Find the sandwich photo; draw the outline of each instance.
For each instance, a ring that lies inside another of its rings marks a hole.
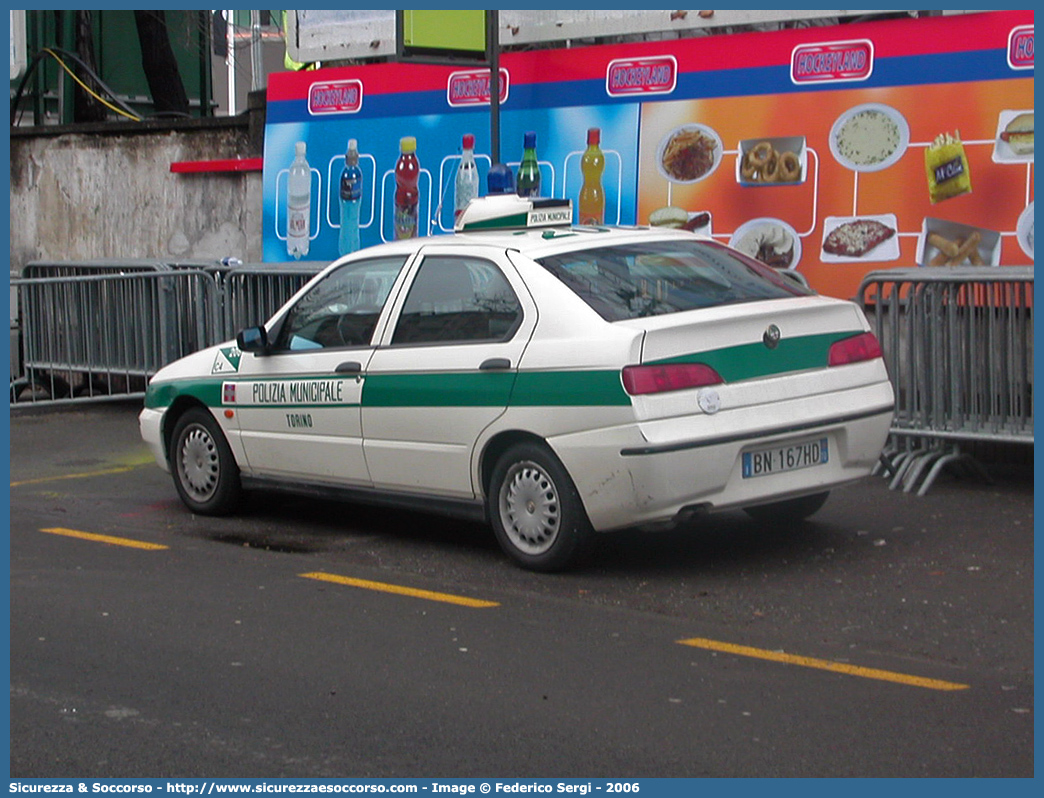
[[[1018,114],[1009,121],[1000,135],[1001,139],[1006,142],[1016,155],[1025,155],[1034,153],[1033,122],[1034,113],[1031,111]]]
[[[708,211],[691,215],[685,210],[676,206],[665,206],[654,211],[650,214],[649,221],[650,226],[693,231],[707,226],[710,222],[710,215]]]

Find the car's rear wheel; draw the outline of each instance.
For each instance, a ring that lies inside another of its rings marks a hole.
[[[550,450],[541,444],[527,442],[514,445],[499,458],[493,469],[488,497],[490,519],[500,546],[516,563],[531,570],[546,571],[562,570],[575,562],[583,551],[591,535],[591,527],[576,488],[564,467]]]
[[[169,460],[176,489],[184,503],[195,513],[206,515],[226,514],[236,508],[241,494],[239,469],[220,427],[209,411],[201,408],[190,408],[183,413],[176,422],[170,442]]]
[[[748,515],[759,521],[773,521],[781,523],[796,522],[809,517],[822,508],[829,496],[829,490],[820,493],[772,503],[744,508]]]

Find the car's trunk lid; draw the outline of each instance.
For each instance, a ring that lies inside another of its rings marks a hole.
[[[711,367],[721,378],[721,383],[712,387],[725,401],[725,407],[747,407],[833,391],[866,383],[869,378],[866,369],[828,369],[829,348],[838,341],[864,333],[868,328],[860,310],[852,303],[816,296],[738,304],[617,322],[616,324],[643,331],[641,364],[651,366],[695,363]],[[696,394],[702,387],[634,396],[633,403],[640,418],[658,418],[699,412]]]

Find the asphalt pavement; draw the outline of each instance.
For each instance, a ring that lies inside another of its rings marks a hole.
[[[134,402],[11,414],[11,775],[15,777],[709,777],[764,776],[1027,777],[1033,775],[1033,481],[1030,467],[992,469],[993,482],[945,473],[924,497],[894,491],[878,476],[839,490],[813,519],[787,528],[756,522],[741,513],[722,514],[670,532],[607,535],[582,567],[556,576],[525,572],[505,560],[487,527],[427,515],[273,494],[253,495],[240,515],[217,519],[193,516],[179,503],[169,477],[151,462],[138,436]]]

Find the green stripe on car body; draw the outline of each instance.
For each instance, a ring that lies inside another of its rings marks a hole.
[[[447,372],[363,374],[362,407],[504,407],[627,406],[631,400],[623,388],[619,370],[550,370],[510,372]],[[836,342],[861,332],[857,330],[782,339],[773,350],[760,342],[739,345],[651,361],[655,364],[700,362],[712,367],[729,383],[825,367],[830,346]],[[301,380],[303,377],[266,377],[240,374],[233,378],[202,378],[150,384],[145,399],[145,406],[152,409],[170,406],[178,396],[190,396],[211,407],[222,407],[222,384],[226,382],[244,383]],[[240,398],[229,406],[252,407],[357,407],[358,403],[330,404],[255,403]],[[312,377],[308,379],[344,379],[339,377]]]
[[[366,375],[363,388],[362,403],[365,407],[468,407],[507,406],[516,374],[508,372],[445,372],[410,374],[399,373]]]
[[[627,406],[629,398],[623,390],[619,371],[541,371],[516,373],[448,372],[369,374],[364,376],[362,405],[368,407],[462,407],[507,406],[541,406]],[[238,379],[187,379],[149,385],[144,405],[151,409],[169,407],[179,396],[190,396],[210,407],[222,407],[222,386],[226,381],[242,385],[254,382],[271,382],[300,378],[263,378],[240,375]],[[228,403],[230,407],[258,407],[281,408],[308,406],[303,404],[236,402]],[[353,403],[339,406],[359,406]]]
[[[857,330],[780,339],[775,348],[769,348],[761,342],[740,345],[653,361],[652,364],[702,363],[714,368],[726,383],[773,376],[785,373],[825,367],[828,363],[830,347],[838,341],[859,334],[863,331]]]
[[[364,384],[362,403],[364,407],[438,407],[527,406],[627,406],[631,400],[623,390],[619,371],[529,371],[494,373],[452,372],[413,374],[369,374]]]
[[[625,406],[630,404],[630,398],[624,390],[619,370],[599,370],[595,371],[520,371],[511,402],[511,406]]]
[[[203,378],[195,379],[178,380],[156,384],[150,383],[147,389],[144,404],[147,409],[155,409],[168,407],[178,398],[182,396],[188,396],[196,399],[208,407],[217,407],[222,405],[221,395],[223,379]]]

